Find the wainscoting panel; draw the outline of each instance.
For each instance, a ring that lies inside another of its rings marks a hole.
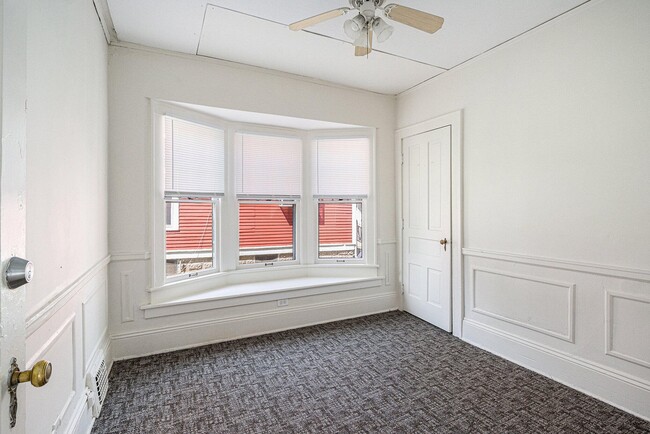
[[[650,368],[650,298],[607,292],[607,354]]]
[[[465,313],[462,338],[476,345],[647,419],[650,419],[650,271],[570,261],[554,258],[540,258],[516,254],[463,248],[465,272]]]
[[[571,283],[556,282],[538,277],[517,274],[502,270],[474,267],[471,269],[472,277],[470,282],[472,293],[470,299],[472,311],[571,342],[573,341],[573,325],[575,314],[573,307],[575,285]]]
[[[34,363],[42,359],[50,361],[53,367],[53,374],[48,384],[40,388],[35,388],[28,385],[24,387],[26,398],[25,402],[27,415],[25,423],[27,433],[41,433],[50,432],[53,426],[60,426],[63,420],[70,417],[71,404],[77,391],[77,385],[75,381],[76,361],[75,328],[76,318],[74,314],[64,320],[63,324],[54,332],[41,348],[33,352],[27,363],[28,369],[32,367]]]
[[[83,354],[84,370],[90,369],[90,360],[97,351],[99,346],[103,343],[103,338],[108,334],[108,315],[107,284],[106,280],[101,280],[96,287],[91,289],[87,299],[82,302],[83,326]]]
[[[37,360],[45,359],[52,363],[52,375],[48,384],[40,388],[21,386],[25,394],[26,418],[26,433],[88,433],[92,425],[92,415],[86,403],[85,386],[85,379],[91,359],[105,358],[109,366],[111,361],[108,345],[107,286],[107,265],[110,260],[106,259],[88,271],[61,293],[67,295],[55,303],[44,306],[42,311],[37,311],[28,320],[29,333],[26,343],[27,366],[21,368],[30,368]]]

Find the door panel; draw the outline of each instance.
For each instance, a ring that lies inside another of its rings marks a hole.
[[[2,274],[11,256],[25,257],[26,204],[25,199],[26,177],[26,54],[27,2],[15,0],[0,2],[0,138],[0,224],[0,261]],[[25,432],[24,423],[24,384],[18,391],[17,424],[11,429],[9,420],[10,396],[7,385],[11,362],[14,356],[19,367],[23,369],[32,368],[25,366],[25,286],[9,289],[2,275],[0,284],[0,364],[2,384],[0,388],[0,434],[21,434]]]
[[[447,331],[451,331],[451,250],[449,244],[445,250],[439,240],[447,239],[451,243],[451,173],[450,169],[451,127],[445,127],[404,139],[402,145],[403,159],[403,213],[404,223],[403,234],[404,306],[405,310]]]

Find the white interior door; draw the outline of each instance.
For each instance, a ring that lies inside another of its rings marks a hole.
[[[10,290],[4,281],[4,272],[10,257],[15,256],[24,257],[26,241],[25,236],[26,221],[25,208],[26,164],[25,156],[26,142],[26,2],[19,0],[5,0],[0,3],[0,138],[0,247],[0,340],[0,434],[22,434],[25,430],[24,404],[25,386],[21,386],[17,394],[18,404],[17,422],[15,428],[10,428],[10,394],[7,386],[11,360],[15,357],[20,368],[25,370],[25,286]]]
[[[403,305],[405,310],[442,329],[451,332],[451,147],[451,127],[448,126],[406,138],[402,141],[403,169],[402,174],[403,186],[402,281],[404,286]]]

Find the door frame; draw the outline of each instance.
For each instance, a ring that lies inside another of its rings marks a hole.
[[[403,235],[402,225],[403,211],[403,186],[402,171],[403,153],[402,146],[403,140],[409,137],[447,126],[451,126],[451,234],[449,246],[451,250],[452,321],[452,334],[457,337],[462,337],[462,323],[464,315],[463,270],[462,248],[463,244],[462,232],[463,228],[463,178],[462,171],[463,167],[462,146],[462,109],[409,126],[397,129],[395,135],[396,188],[397,210],[396,229],[397,237],[397,258],[398,276],[401,287],[400,309],[403,310],[403,257],[402,253]]]

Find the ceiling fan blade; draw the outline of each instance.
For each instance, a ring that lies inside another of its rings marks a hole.
[[[355,56],[367,56],[371,51],[372,53],[372,42],[373,34],[372,30],[369,30],[367,34],[367,45],[363,46],[355,46]]]
[[[324,21],[343,15],[348,12],[350,8],[345,7],[336,9],[317,15],[307,18],[289,25],[289,29],[294,31],[298,31],[303,29],[317,24]]]
[[[433,33],[440,29],[444,22],[444,18],[411,8],[395,4],[389,4],[384,9],[386,17],[401,23],[429,33]]]

